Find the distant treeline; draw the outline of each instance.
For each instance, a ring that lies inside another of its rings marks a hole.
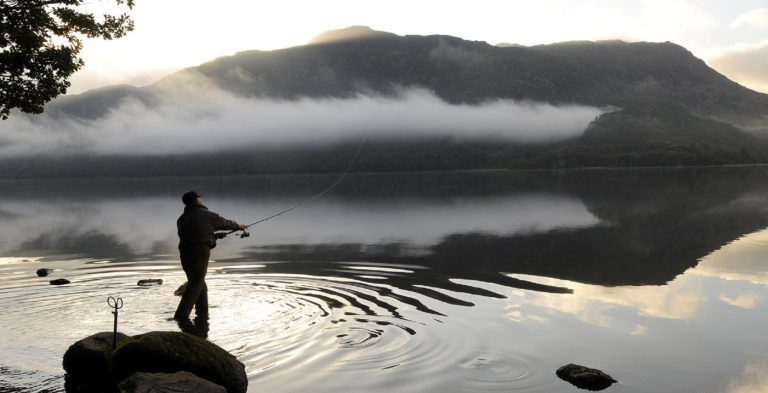
[[[437,171],[479,169],[550,169],[592,167],[694,166],[737,164],[768,164],[768,140],[745,132],[731,125],[691,114],[682,109],[666,106],[637,106],[620,111],[604,114],[591,123],[582,136],[569,140],[546,144],[522,144],[499,141],[458,139],[441,137],[388,140],[373,136],[360,146],[362,138],[342,143],[299,147],[244,147],[236,151],[156,155],[82,155],[34,156],[0,159],[0,178],[113,177],[216,175],[323,173],[343,173],[351,163],[351,172]]]
[[[457,143],[447,140],[413,141],[366,144],[352,162],[357,145],[349,144],[324,147],[285,150],[259,149],[213,153],[155,156],[96,156],[92,155],[48,157],[33,157],[0,160],[0,176],[4,178],[119,177],[166,176],[206,176],[317,173],[342,173],[352,163],[351,172],[443,171],[477,169],[551,169],[589,167],[685,166],[768,163],[764,156],[757,159],[738,152],[724,152],[720,150],[695,149],[688,146],[660,145],[648,151],[617,154],[613,150],[598,154],[589,147],[557,145],[523,146],[511,144],[468,142]]]

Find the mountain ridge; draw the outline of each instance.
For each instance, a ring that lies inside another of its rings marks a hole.
[[[164,77],[157,83],[139,89],[150,94],[165,84],[194,72],[207,77],[219,88],[238,95],[288,99],[303,97],[350,97],[361,91],[387,95],[395,94],[394,85],[417,86],[429,89],[446,102],[475,104],[492,99],[527,100],[557,104],[577,104],[601,106],[620,106],[651,102],[682,105],[687,109],[708,114],[768,114],[768,95],[752,91],[728,79],[710,68],[684,48],[671,42],[657,43],[640,42],[630,43],[618,40],[594,41],[573,41],[544,45],[499,47],[480,41],[469,41],[446,35],[417,36],[413,35],[400,36],[357,26],[331,31],[330,37],[338,37],[328,42],[315,42],[328,31],[312,39],[310,44],[268,51],[250,50],[218,58]],[[51,111],[61,110],[61,104],[53,102]],[[70,101],[79,96],[67,96]]]
[[[203,80],[211,87],[239,97],[287,100],[322,98],[352,99],[362,94],[397,99],[404,89],[426,89],[448,104],[477,105],[498,100],[545,103],[557,106],[579,105],[618,109],[595,118],[579,137],[548,144],[469,142],[441,138],[410,141],[384,141],[372,136],[368,155],[355,164],[362,171],[445,170],[485,168],[560,168],[610,166],[768,164],[768,97],[727,79],[683,47],[670,42],[576,41],[534,46],[500,46],[443,35],[398,35],[359,26],[322,33],[304,45],[270,51],[249,50],[226,56],[171,74],[149,87],[112,86],[57,100],[49,106],[48,117],[75,118],[85,122],[107,115],[129,98],[150,107],[167,98],[167,91],[194,88],[189,81]],[[240,151],[138,158],[116,157],[115,172],[122,176],[201,173],[214,175],[223,174],[334,172],[343,170],[349,141],[342,141],[337,145],[310,149],[243,146]],[[75,158],[60,158],[55,171],[60,177],[83,171],[104,176],[105,172],[87,168],[93,163],[104,166],[105,157],[89,157],[85,153],[80,161]],[[19,162],[0,163],[0,168],[22,176],[44,176],[46,166],[36,156]],[[241,157],[239,163],[222,168],[218,162],[228,155]],[[263,160],[250,157],[258,154],[271,159]],[[184,167],[188,161],[196,165]]]

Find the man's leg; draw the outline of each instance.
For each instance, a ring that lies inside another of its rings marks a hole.
[[[202,287],[199,295],[195,304],[195,311],[196,315],[201,316],[208,316],[208,304],[207,285],[203,279]]]
[[[202,244],[185,247],[180,250],[182,266],[188,279],[188,283],[187,288],[182,297],[175,313],[174,318],[178,319],[183,318],[188,318],[193,308],[201,296],[205,287],[205,277],[210,254],[210,249],[208,245]],[[203,301],[207,310],[207,289],[206,289]]]

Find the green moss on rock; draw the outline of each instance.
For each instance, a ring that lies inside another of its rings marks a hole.
[[[180,371],[188,371],[200,377],[225,387],[229,393],[245,393],[248,383],[243,364],[232,355],[216,345],[197,337],[182,332],[152,332],[141,335],[134,336],[120,342],[118,348],[112,356],[111,365],[115,381],[121,381],[137,372],[149,372],[172,373]]]
[[[78,341],[69,347],[63,358],[63,367],[66,372],[65,381],[65,386],[68,392],[95,392],[102,393],[116,390],[111,378],[110,359],[112,355],[113,337],[113,332],[101,332]],[[128,338],[125,334],[118,333],[118,343]]]

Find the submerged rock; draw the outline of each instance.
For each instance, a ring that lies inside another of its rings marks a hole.
[[[55,279],[48,282],[52,285],[63,285],[72,283],[70,281],[66,279],[61,278],[59,279]]]
[[[160,279],[142,279],[137,282],[138,287],[139,286],[149,286],[162,285],[164,280]]]
[[[188,283],[189,282],[186,282],[181,285],[174,291],[174,295],[179,296],[183,296],[183,295],[186,290]]]
[[[90,393],[115,392],[116,387],[111,377],[110,364],[110,358],[112,354],[113,342],[113,332],[101,332],[88,337],[77,342],[70,346],[64,354],[63,367],[66,372],[65,379],[65,388],[67,392]],[[118,343],[127,338],[124,334],[118,332],[117,339]]]
[[[134,336],[123,341],[113,355],[111,363],[114,379],[120,381],[137,372],[173,373],[180,371],[189,371],[200,377],[219,385],[224,386],[229,393],[246,393],[248,382],[244,367],[235,357],[216,345],[197,337],[182,332],[152,332],[141,335]]]
[[[227,393],[225,388],[212,382],[201,378],[190,372],[182,371],[170,374],[166,373],[149,373],[139,372],[134,374],[119,384],[119,393],[173,393],[184,392],[207,393]]]
[[[563,380],[568,382],[579,388],[594,391],[602,390],[607,388],[617,381],[600,370],[594,369],[579,365],[569,364],[559,368],[556,372],[556,375]]]
[[[41,268],[37,270],[36,273],[38,277],[45,277],[49,275],[49,273],[53,271],[53,269],[47,268]]]

